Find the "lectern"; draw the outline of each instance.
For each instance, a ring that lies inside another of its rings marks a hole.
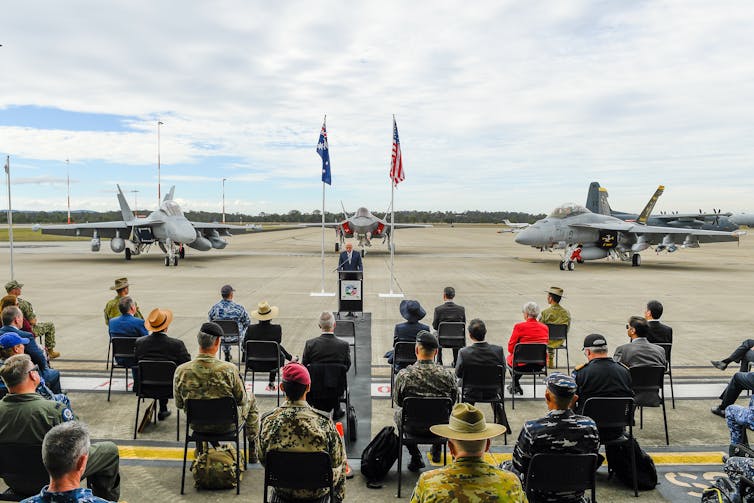
[[[338,300],[339,298],[339,312],[363,312],[363,271],[338,271],[339,277]]]

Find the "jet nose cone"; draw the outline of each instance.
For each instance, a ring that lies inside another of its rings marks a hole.
[[[516,243],[524,245],[536,245],[537,243],[540,232],[532,226],[528,228],[524,229],[517,233],[514,239]]]

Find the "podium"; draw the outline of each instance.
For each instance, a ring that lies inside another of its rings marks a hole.
[[[363,271],[338,271],[338,312],[363,312]]]

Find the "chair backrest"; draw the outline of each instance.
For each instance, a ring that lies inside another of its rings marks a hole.
[[[355,322],[352,320],[347,320],[342,319],[336,321],[334,332],[335,337],[355,337]]]
[[[465,396],[469,388],[473,388],[476,395],[483,397],[494,396],[503,396],[504,382],[504,377],[505,373],[502,365],[464,365],[462,379],[462,396]]]
[[[597,453],[583,454],[555,453],[538,453],[533,456],[530,462],[525,482],[525,488],[529,501],[535,501],[536,493],[549,493],[565,491],[582,491],[595,487],[595,474],[597,467],[598,457]]]
[[[664,375],[666,367],[662,366],[634,366],[629,368],[632,381],[632,388],[636,391],[645,391],[658,390],[663,386],[664,380]]]
[[[459,348],[465,346],[465,323],[461,322],[441,322],[438,326],[438,341],[443,348],[451,348],[455,347]]]
[[[245,360],[246,368],[255,372],[268,372],[280,368],[280,355],[279,344],[273,341],[247,340],[245,346],[246,355]]]
[[[239,329],[238,324],[236,320],[212,320],[213,323],[215,323],[221,327],[225,337],[235,337],[239,336]]]
[[[270,451],[266,453],[265,464],[265,476],[264,480],[265,502],[268,487],[295,489],[312,489],[328,488],[332,495],[333,481],[333,474],[330,455],[325,452],[300,452]]]
[[[567,338],[568,325],[564,324],[547,324],[549,331],[549,341],[566,340]]]
[[[49,477],[42,460],[42,448],[40,444],[1,443],[0,448],[0,478],[4,479],[7,485],[20,495],[25,497],[38,494],[44,486],[49,483]]]
[[[671,363],[672,343],[654,343],[659,346],[660,346],[664,349],[666,358],[666,364],[669,369]]]
[[[583,415],[591,417],[595,422],[599,429],[606,428],[621,428],[627,426],[632,426],[635,405],[633,397],[594,397],[586,399],[583,410]]]
[[[334,408],[339,402],[341,397],[345,396],[347,388],[347,369],[345,365],[334,363],[313,363],[306,366],[310,373],[311,383],[310,391],[306,394],[308,403],[315,403],[321,407],[326,408],[330,405]]]
[[[416,362],[417,358],[415,351],[415,343],[409,342],[397,342],[394,347],[394,351],[393,360],[395,365],[412,364]]]
[[[137,338],[131,337],[111,337],[112,351],[112,356],[113,360],[116,358],[135,358],[135,347]]]
[[[513,364],[528,364],[546,366],[547,356],[547,344],[543,343],[517,343],[514,348],[512,360]]]
[[[428,429],[432,425],[448,423],[453,404],[452,400],[447,397],[408,397],[403,400],[401,418],[402,422],[402,426],[409,425],[414,430],[423,430]]]
[[[212,399],[190,399],[186,400],[186,409],[187,423],[195,426],[200,425],[213,425],[238,424],[238,414],[236,401],[232,396]]]
[[[170,361],[139,360],[138,365],[139,371],[135,385],[137,395],[140,397],[158,399],[162,398],[167,399],[173,398],[173,379],[175,371],[177,367],[175,363]]]

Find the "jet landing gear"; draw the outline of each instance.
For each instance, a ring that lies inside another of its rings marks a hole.
[[[641,265],[641,258],[640,254],[636,253],[635,252],[632,256],[632,265],[633,267],[637,267]]]
[[[166,255],[164,258],[164,263],[167,268],[172,264],[174,266],[178,266],[179,257],[181,253],[181,251],[176,252],[176,245],[172,241],[168,240],[166,243],[167,246]]]
[[[571,271],[575,270],[575,262],[570,260],[565,260],[560,262],[559,267],[561,271],[566,270]]]
[[[130,261],[132,257],[132,253],[131,251],[127,246],[125,249],[125,260]]]

